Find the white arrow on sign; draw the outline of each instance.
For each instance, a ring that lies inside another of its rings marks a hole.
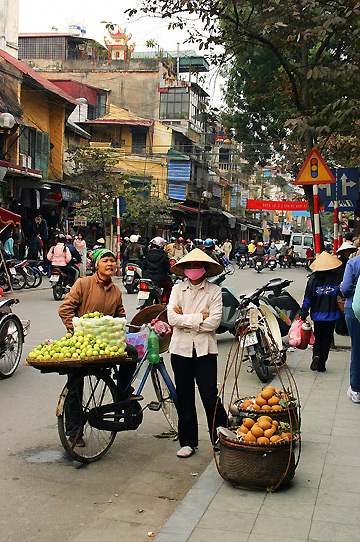
[[[342,195],[345,196],[346,196],[347,192],[347,186],[350,188],[354,186],[355,186],[356,183],[348,179],[345,173],[341,176],[342,186]]]
[[[342,207],[351,207],[355,204],[350,200],[339,200],[338,203],[339,208]],[[334,207],[334,201],[329,201],[328,203],[328,207]]]

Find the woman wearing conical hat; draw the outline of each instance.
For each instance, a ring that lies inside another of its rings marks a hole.
[[[177,453],[178,457],[185,458],[190,457],[194,452],[198,444],[198,427],[195,403],[195,380],[205,409],[211,439],[214,444],[216,427],[227,425],[227,416],[223,405],[217,402],[217,353],[216,330],[220,324],[222,312],[222,296],[220,287],[207,281],[206,278],[217,275],[222,272],[222,266],[201,250],[196,248],[171,267],[171,272],[187,279],[173,287],[167,310],[169,324],[173,326],[173,333],[169,348],[178,398],[179,428],[179,439],[181,448]],[[215,408],[216,408],[215,424],[213,424]]]
[[[309,278],[306,286],[304,298],[300,314],[302,320],[306,321],[310,308],[310,316],[314,323],[314,329],[315,341],[313,347],[313,354],[310,369],[314,371],[322,372],[326,371],[326,363],[328,356],[336,322],[341,316],[336,296],[340,295],[339,286],[342,276],[339,270],[342,264],[340,260],[324,251],[318,256],[310,266],[310,270],[314,271]]]

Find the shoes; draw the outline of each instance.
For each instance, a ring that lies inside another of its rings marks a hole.
[[[351,389],[351,386],[350,386],[347,391],[347,396],[355,403],[360,403],[360,392],[356,392]]]
[[[326,367],[324,366],[320,366],[319,364],[317,371],[320,372],[326,372]]]
[[[187,458],[194,454],[195,452],[194,448],[193,448],[189,446],[183,446],[177,453],[177,457],[182,458]]]
[[[77,438],[73,436],[71,436],[69,437],[69,441],[72,445],[74,442],[76,438],[75,447],[85,447],[86,445],[84,440],[82,436],[81,436]]]
[[[319,356],[314,356],[311,363],[310,368],[312,371],[316,371],[318,370],[319,362]]]

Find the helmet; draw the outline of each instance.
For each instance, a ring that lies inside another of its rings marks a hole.
[[[72,241],[72,236],[68,234],[65,236],[66,241]]]
[[[129,236],[131,237],[129,238],[131,243],[137,243],[138,241],[138,235],[132,234],[134,235]]]
[[[244,240],[242,240],[242,244],[246,244],[246,241]]]
[[[183,243],[184,241],[183,237],[179,237],[178,240],[179,243]]]
[[[259,246],[263,246],[263,242],[261,242],[260,241]]]
[[[204,242],[204,246],[207,248],[211,248],[214,246],[214,242],[213,239],[209,238],[207,238]]]
[[[250,243],[254,244],[255,242],[255,240],[251,240],[252,241]]]
[[[127,237],[124,237],[124,240],[128,242],[130,241],[129,237],[125,236]]]
[[[186,241],[186,243],[191,243],[191,239],[189,237]]]
[[[63,243],[65,240],[65,235],[61,233],[58,236],[58,242],[59,242]]]
[[[165,246],[166,242],[162,237],[158,236],[154,238],[149,242],[153,245],[163,248]]]

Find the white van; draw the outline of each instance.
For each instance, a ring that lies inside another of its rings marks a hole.
[[[293,246],[294,250],[294,256],[296,261],[305,262],[306,260],[306,251],[309,247],[314,246],[314,239],[312,233],[292,233],[290,239],[289,246]]]

